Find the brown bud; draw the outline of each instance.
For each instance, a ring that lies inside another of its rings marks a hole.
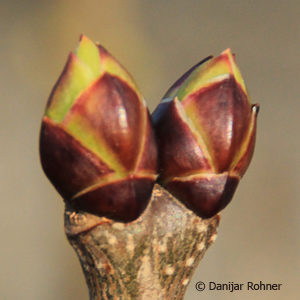
[[[122,221],[130,221],[136,219],[144,210],[150,198],[153,186],[157,176],[157,149],[149,113],[144,100],[132,78],[122,66],[102,47],[93,43],[87,37],[82,36],[76,53],[71,53],[64,69],[50,96],[42,122],[40,138],[40,153],[42,166],[47,176],[67,203],[75,208],[99,215]]]
[[[159,148],[160,170],[160,183],[199,215],[206,218],[214,215],[224,208],[230,201],[240,179],[246,171],[252,157],[255,142],[256,120],[259,105],[250,105],[245,85],[232,54],[229,49],[216,58],[209,57],[194,67],[179,79],[169,90],[152,116],[155,126]]]

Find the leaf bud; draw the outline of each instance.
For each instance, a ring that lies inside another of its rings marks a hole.
[[[81,36],[77,50],[69,55],[68,60],[60,77],[51,92],[42,121],[40,136],[40,156],[43,169],[49,179],[68,205],[77,209],[125,222],[134,220],[143,212],[150,198],[153,186],[157,177],[157,148],[150,116],[145,102],[134,81],[127,71],[101,46],[94,43],[85,36]]]
[[[231,51],[227,49],[217,57],[209,57],[187,71],[168,91],[152,115],[158,142],[159,156],[159,181],[165,188],[200,216],[206,218],[211,217],[220,211],[230,202],[239,181],[245,172],[251,160],[254,150],[256,126],[256,119],[258,111],[258,105],[251,105],[243,79]]]

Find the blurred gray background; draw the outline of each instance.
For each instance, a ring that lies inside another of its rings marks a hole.
[[[299,299],[300,258],[299,227],[299,188],[300,184],[299,125],[300,100],[299,95],[300,2],[287,0],[240,1],[236,0],[178,1],[162,0],[76,1],[60,0],[54,1],[0,0],[0,62],[0,148],[1,166],[0,171],[1,193],[0,226],[1,245],[0,250],[0,299],[88,300],[87,289],[77,257],[65,237],[63,227],[63,201],[45,177],[40,167],[38,151],[38,138],[41,119],[48,96],[63,67],[69,52],[76,47],[80,33],[84,33],[92,39],[101,43],[131,72],[145,96],[152,111],[168,87],[191,66],[210,54],[217,55],[229,46],[235,52],[252,100],[260,103],[257,144],[254,158],[231,203],[223,213],[217,240],[208,251],[199,266],[188,288],[186,299]],[[283,284],[281,291],[249,292],[205,291],[201,293],[195,290],[195,282],[199,281],[232,282],[243,283],[251,281]]]

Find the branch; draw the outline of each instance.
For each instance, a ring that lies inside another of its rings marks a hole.
[[[219,219],[218,215],[208,219],[201,219],[160,186],[156,184],[154,188],[150,202],[144,213],[135,221],[128,223],[115,222],[104,217],[100,217],[87,213],[74,211],[68,205],[65,211],[65,231],[70,243],[78,255],[87,283],[91,300],[102,299],[152,299],[162,300],[167,299],[182,300],[187,286],[196,267],[207,249],[215,239]]]

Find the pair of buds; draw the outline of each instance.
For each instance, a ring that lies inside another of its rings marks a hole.
[[[76,209],[85,211],[116,220],[126,222],[132,221],[140,216],[148,204],[155,182],[159,183],[202,218],[212,217],[221,210],[230,202],[239,181],[248,167],[254,150],[257,112],[259,106],[250,104],[245,85],[235,61],[234,57],[229,49],[216,58],[209,57],[192,68],[179,79],[168,91],[152,115],[150,115],[143,97],[129,73],[101,46],[95,44],[85,36],[82,36],[77,50],[69,55],[68,61],[49,98],[42,122],[40,137],[40,154],[42,166],[47,176],[66,202]]]

